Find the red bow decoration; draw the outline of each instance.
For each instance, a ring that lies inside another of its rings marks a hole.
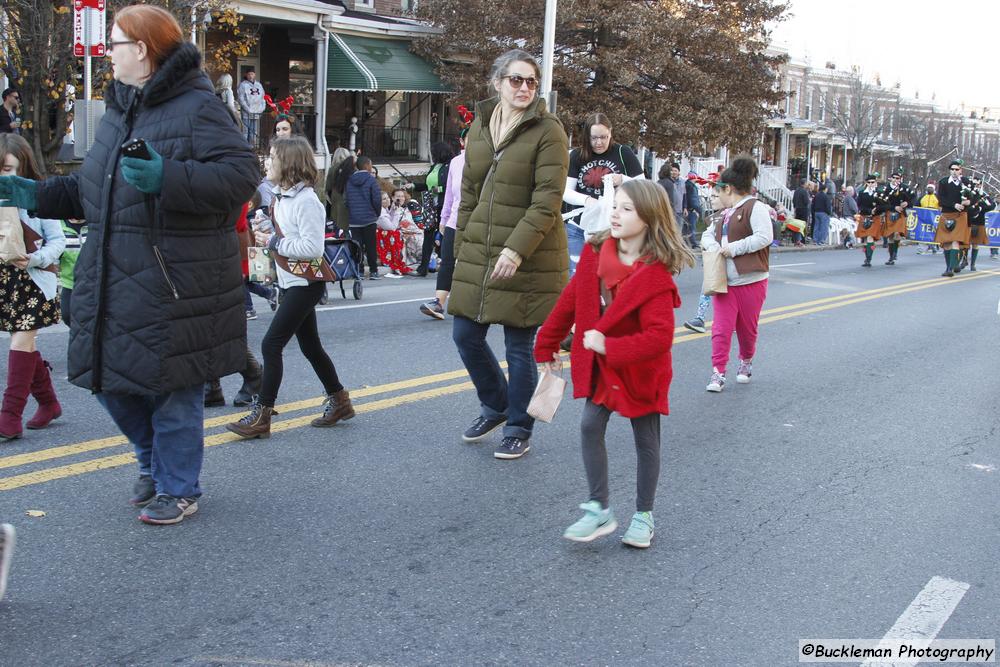
[[[471,124],[475,117],[474,113],[470,111],[465,105],[460,105],[456,108],[462,120],[463,124],[467,126]]]
[[[266,103],[272,110],[272,114],[276,116],[279,115],[289,115],[289,111],[294,101],[293,97],[289,96],[282,100],[275,103],[270,95],[265,94],[264,99]]]

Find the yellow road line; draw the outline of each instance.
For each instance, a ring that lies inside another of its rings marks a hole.
[[[820,304],[812,307],[800,308],[790,312],[784,312],[790,307],[782,307],[763,311],[758,324],[763,324],[837,308],[862,302],[927,289],[933,287],[1000,275],[998,271],[980,271],[973,274],[959,277],[899,284],[891,289],[885,288],[850,294],[835,302],[823,304],[826,298],[806,303],[802,305],[813,303]],[[690,333],[674,338],[674,344],[678,343],[711,336],[711,331],[703,333]],[[764,317],[765,313],[782,313]]]
[[[128,444],[128,440],[123,436],[111,436],[22,454],[0,457],[0,469],[19,466]],[[467,376],[467,372],[463,369],[369,387],[365,387],[351,391],[352,400],[379,394],[457,379]],[[325,397],[317,397],[276,406],[279,414],[317,407],[323,403]],[[231,413],[205,420],[204,425],[205,429],[221,426],[234,421],[238,413]]]
[[[5,491],[96,471],[135,463],[134,453],[123,453],[13,476],[0,479],[0,491]],[[360,414],[384,410],[406,404],[462,392],[472,388],[472,383],[467,381],[460,383],[399,396],[373,401],[355,406],[355,411]],[[298,428],[307,425],[317,415],[311,414],[305,416],[273,422],[272,433]],[[204,442],[206,447],[242,440],[230,431],[207,437]]]
[[[905,283],[833,297],[828,297],[762,311],[762,315],[773,313],[760,319],[760,325],[872,300],[945,285],[998,275],[998,271],[981,271],[976,273],[949,279],[942,278]],[[0,479],[0,491],[11,489],[132,463],[135,459],[132,453],[110,456]],[[0,468],[13,467],[126,444],[127,440],[120,435],[28,453],[0,458]],[[470,381],[433,389],[374,401],[355,406],[356,412],[363,413],[386,409],[413,402],[461,392],[473,387]],[[364,388],[352,392],[353,399],[455,379],[468,376],[464,369]],[[272,433],[306,426],[316,415],[311,415],[272,422]],[[323,398],[319,397],[286,404],[278,407],[287,412],[316,407],[322,404]],[[241,440],[234,434],[226,432],[206,437],[205,444],[211,446]],[[702,334],[690,333],[674,338],[674,344],[711,336],[710,331]],[[204,421],[206,428],[231,422],[234,415],[230,414]]]

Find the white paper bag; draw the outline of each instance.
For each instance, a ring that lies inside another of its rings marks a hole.
[[[566,385],[565,379],[561,375],[556,375],[547,371],[543,371],[527,409],[528,414],[536,419],[547,423],[551,422],[562,399]]]
[[[11,207],[0,207],[0,262],[8,263],[13,260],[23,258],[26,254],[22,225],[17,208]]]

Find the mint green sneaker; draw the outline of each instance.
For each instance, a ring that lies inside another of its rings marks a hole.
[[[651,540],[654,534],[654,521],[651,512],[636,512],[633,516],[630,525],[628,529],[622,538],[622,542],[627,545],[638,548],[647,548],[651,545]]]
[[[576,542],[589,542],[613,532],[619,526],[610,508],[602,509],[598,501],[590,500],[578,506],[586,512],[582,518],[565,530],[563,537]]]

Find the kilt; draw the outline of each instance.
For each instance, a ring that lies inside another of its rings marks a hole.
[[[882,214],[871,216],[871,226],[867,229],[863,228],[866,217],[858,213],[855,217],[857,225],[855,235],[859,242],[865,242],[866,237],[871,237],[875,241],[880,240],[882,236],[882,230],[884,223],[884,215]]]
[[[905,238],[907,234],[907,217],[904,208],[904,212],[900,213],[893,211],[884,214],[883,236],[889,236],[897,232],[901,238]],[[897,217],[893,221],[893,216]]]
[[[980,225],[974,224],[970,226],[970,240],[969,244],[972,246],[984,247],[989,245],[989,238],[987,234],[987,228],[985,224]]]
[[[942,246],[950,243],[957,242],[964,245],[969,245],[970,231],[967,214],[964,212],[942,212],[939,217],[934,241]],[[949,220],[956,220],[955,228],[949,232],[945,223]]]

